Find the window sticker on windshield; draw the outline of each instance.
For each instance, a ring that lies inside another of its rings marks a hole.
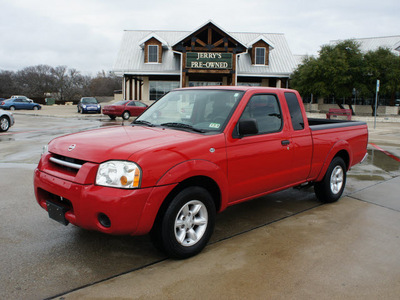
[[[210,123],[209,127],[211,128],[215,128],[216,129],[220,128],[220,124],[218,123]]]

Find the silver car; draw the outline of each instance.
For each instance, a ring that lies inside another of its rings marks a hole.
[[[0,132],[4,132],[8,130],[14,123],[15,122],[13,114],[4,110],[0,109]]]

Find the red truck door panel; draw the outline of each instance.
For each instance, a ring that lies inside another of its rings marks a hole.
[[[294,154],[292,168],[293,172],[291,176],[293,183],[306,180],[309,175],[311,168],[313,149],[313,144],[311,132],[309,128],[306,124],[307,120],[304,120],[305,111],[304,113],[302,110],[303,105],[300,105],[299,98],[294,92],[285,92],[284,97],[289,111],[292,130],[291,140]]]
[[[281,110],[278,99],[275,95],[264,95],[254,95],[249,101],[240,118],[241,119],[255,119],[258,125],[259,133],[254,135],[230,139],[228,137],[227,146],[228,171],[229,191],[229,202],[234,202],[284,186],[291,182],[291,178],[293,158],[290,131],[284,130],[284,124]]]

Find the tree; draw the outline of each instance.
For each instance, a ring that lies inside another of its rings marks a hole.
[[[52,70],[52,72],[54,79],[54,86],[56,93],[55,92],[54,97],[58,100],[65,101],[65,97],[64,93],[66,88],[66,84],[68,80],[67,70],[67,66],[58,66]]]
[[[96,77],[97,78],[92,79],[90,85],[90,91],[92,95],[99,96],[112,96],[114,95],[114,91],[121,88],[121,84],[120,79],[113,74],[105,75],[107,74],[103,71],[99,73],[98,73]]]
[[[355,41],[347,40],[334,45],[326,45],[322,47],[317,58],[307,56],[294,72],[292,76],[292,87],[297,89],[303,94],[312,94],[324,97],[333,97],[338,105],[343,108],[342,102],[347,104],[352,108],[351,102],[353,91],[355,88],[359,96],[363,97],[374,98],[377,78],[381,81],[380,94],[390,96],[390,105],[394,105],[396,96],[400,89],[400,62],[399,57],[386,48],[380,48],[374,51],[370,51],[364,54],[360,50],[360,46]]]
[[[363,55],[360,49],[360,45],[356,42],[352,40],[346,40],[334,45],[326,45],[321,47],[318,58],[306,58],[300,66],[295,71],[292,78],[292,86],[302,92],[312,93],[324,97],[333,97],[341,109],[343,101],[347,104],[353,112],[351,100],[353,88],[359,88],[360,84],[359,81],[363,73]]]
[[[66,66],[61,66],[53,67],[46,65],[28,66],[17,72],[6,71],[0,70],[0,97],[9,97],[16,94],[24,95],[39,100],[43,100],[49,93],[54,98],[60,102],[71,101],[75,101],[84,96],[112,96],[115,90],[120,88],[121,83],[119,78],[112,74],[108,74],[104,71],[98,73],[96,78],[82,75],[77,69],[70,69]]]
[[[365,84],[367,93],[372,96],[375,95],[376,80],[380,79],[380,92],[381,94],[390,96],[390,105],[395,105],[395,100],[396,92],[400,90],[400,62],[399,57],[394,54],[387,48],[379,48],[375,51],[370,51],[366,53],[364,57],[366,68]],[[372,103],[372,115],[374,115],[374,106]]]
[[[0,71],[0,97],[8,98],[16,92],[17,90],[15,83],[15,73],[10,71]]]
[[[45,65],[39,65],[35,66],[27,67],[22,70],[17,72],[16,81],[21,90],[22,94],[26,94],[32,97],[43,97],[47,93],[54,91],[54,78],[52,74],[52,67]]]

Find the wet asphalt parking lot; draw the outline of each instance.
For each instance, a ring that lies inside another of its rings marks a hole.
[[[167,270],[172,270],[167,276],[173,276],[173,270],[179,262],[169,260],[161,253],[154,249],[148,236],[133,237],[125,236],[111,236],[83,230],[72,225],[64,226],[48,218],[47,214],[37,204],[34,197],[32,177],[43,147],[52,139],[61,135],[104,126],[129,126],[129,122],[119,119],[112,121],[104,116],[81,116],[70,112],[66,115],[48,116],[42,110],[41,115],[26,113],[15,113],[16,123],[7,133],[0,133],[0,183],[1,187],[0,216],[0,241],[1,247],[0,268],[0,299],[39,299],[57,297],[76,299],[83,297],[98,298],[95,294],[85,294],[86,291],[130,275],[135,276],[135,281],[154,289],[152,282],[146,281],[147,271],[152,270],[160,276]],[[259,230],[270,230],[283,220],[287,222],[323,210],[329,210],[329,205],[322,205],[316,200],[312,188],[300,190],[291,189],[231,207],[217,217],[216,228],[209,246],[205,249],[205,253],[189,260],[188,264],[194,269],[198,268],[196,261],[208,255],[216,247],[215,256],[221,251],[228,251],[230,256],[241,253],[240,248],[229,248],[229,243],[240,238],[246,244],[246,238]],[[398,185],[390,186],[400,175],[400,162],[395,158],[400,157],[400,123],[378,123],[377,130],[371,130],[368,161],[355,167],[349,173],[344,199],[339,200],[340,205],[347,205],[345,201],[349,196],[353,202],[371,203],[399,214],[400,207],[396,201],[384,194],[373,195],[374,187],[387,182],[387,195],[398,189]],[[257,292],[252,293],[254,286],[248,283],[249,297],[257,300]],[[400,286],[400,272],[394,272],[391,279]],[[166,298],[175,299],[175,292],[179,294],[179,288],[167,294]],[[394,226],[400,228],[399,218],[391,220]],[[394,236],[394,246],[400,246],[400,240],[397,232],[397,242]],[[133,294],[125,294],[118,297],[134,298]],[[361,193],[367,189],[371,199]],[[396,261],[393,267],[399,266],[400,255]],[[215,263],[223,258],[214,257]],[[358,208],[349,207],[357,212]],[[300,246],[307,248],[307,243]],[[198,294],[193,299],[201,298]],[[310,229],[309,236],[314,233]],[[271,258],[271,263],[277,262]]]

